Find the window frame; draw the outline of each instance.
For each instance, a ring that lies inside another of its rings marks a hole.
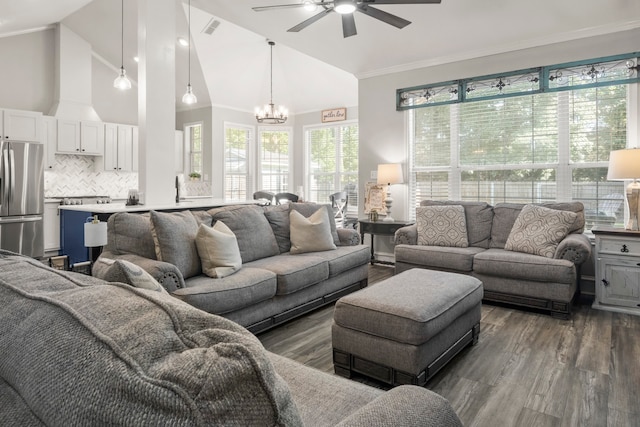
[[[230,129],[242,130],[248,133],[246,153],[247,157],[246,162],[246,200],[252,199],[252,195],[256,190],[256,151],[256,126],[239,123],[225,121],[223,125],[223,197],[225,201],[239,201],[239,199],[235,199],[227,198],[226,178],[227,176],[227,130]]]
[[[204,121],[196,121],[198,122],[185,123],[183,126],[183,130],[185,149],[186,172],[188,177],[195,172],[199,173],[201,177],[196,180],[202,181],[204,173],[204,136],[203,138],[204,125]],[[193,142],[190,129],[198,126],[200,129],[201,150],[197,152],[193,151]],[[200,171],[194,171],[193,160],[194,153],[201,153],[201,162]]]

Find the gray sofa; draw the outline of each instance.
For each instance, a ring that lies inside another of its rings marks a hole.
[[[188,426],[221,425],[250,426],[462,426],[447,400],[436,394],[417,386],[401,386],[387,392],[312,369],[266,351],[250,332],[228,319],[203,312],[161,291],[142,289],[122,283],[112,283],[81,274],[54,270],[33,259],[0,250],[0,389],[0,425],[7,427],[54,426],[143,426],[147,425]]]
[[[589,258],[592,246],[584,234],[584,207],[580,202],[539,204],[548,208],[573,212],[577,215],[568,235],[559,243],[552,258],[504,249],[509,235],[524,204],[502,203],[492,206],[484,202],[442,201],[425,200],[421,202],[421,206],[460,205],[464,208],[468,238],[468,247],[454,247],[418,245],[417,224],[399,229],[395,235],[395,269],[396,273],[412,268],[423,268],[468,274],[482,280],[484,288],[484,300],[502,302],[551,311],[553,317],[569,318],[574,300],[579,290],[578,283],[580,265]]]
[[[201,211],[187,211],[168,213],[151,212],[146,214],[118,213],[108,218],[108,243],[98,259],[125,260],[136,264],[151,274],[171,295],[207,312],[221,315],[240,324],[256,334],[301,314],[335,301],[342,296],[366,286],[368,278],[368,247],[360,245],[357,232],[351,229],[337,229],[330,206],[310,203],[291,203],[273,206],[237,205]],[[242,268],[232,275],[221,278],[212,278],[203,274],[194,238],[200,223],[211,225],[219,220],[227,225],[236,236],[242,260]],[[327,209],[333,239],[338,249],[291,255],[289,215],[293,208],[307,217],[319,209]],[[169,241],[159,261],[153,233],[158,231],[152,227],[151,215],[168,225],[165,240]],[[93,276],[106,278],[104,263],[98,262],[93,267]]]

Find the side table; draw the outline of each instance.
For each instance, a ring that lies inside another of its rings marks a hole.
[[[374,252],[374,236],[377,235],[393,236],[397,230],[405,226],[413,224],[413,221],[405,221],[401,220],[387,221],[380,220],[376,221],[372,221],[368,219],[358,219],[361,238],[361,243],[364,244],[364,233],[371,234],[371,255],[370,262],[373,266],[374,263],[393,265],[393,262],[381,261],[375,259]]]
[[[596,295],[593,308],[630,314],[640,315],[640,231],[632,231],[619,228],[597,226],[592,231],[596,238],[595,253],[596,281],[595,285]]]

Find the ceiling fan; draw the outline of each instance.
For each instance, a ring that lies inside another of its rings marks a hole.
[[[303,7],[309,10],[315,10],[318,6],[324,10],[286,31],[291,32],[298,32],[327,15],[334,11],[340,14],[342,18],[343,36],[346,38],[357,34],[354,17],[353,13],[357,11],[398,28],[403,28],[411,23],[411,22],[397,16],[373,7],[373,5],[414,4],[436,4],[441,3],[441,0],[325,0],[304,0],[299,3],[267,6],[253,7],[253,11],[265,11],[275,9],[296,8]]]

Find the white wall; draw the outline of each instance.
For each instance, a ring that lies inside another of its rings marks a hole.
[[[106,122],[136,125],[138,124],[138,99],[137,86],[133,85],[131,90],[118,90],[113,87],[113,82],[118,74],[118,70],[110,67],[94,57],[92,60],[92,104],[96,112],[102,121]]]
[[[359,161],[360,194],[364,194],[364,183],[370,178],[370,171],[376,170],[377,164],[401,162],[406,176],[407,146],[405,119],[405,113],[395,110],[395,97],[397,89],[432,83],[517,70],[540,66],[640,51],[640,28],[608,35],[588,38],[496,55],[364,79],[359,81],[359,121],[360,143]],[[407,185],[393,186],[392,193],[394,201],[392,213],[395,218],[408,218]],[[392,253],[393,249],[388,239],[376,239],[376,251]]]

